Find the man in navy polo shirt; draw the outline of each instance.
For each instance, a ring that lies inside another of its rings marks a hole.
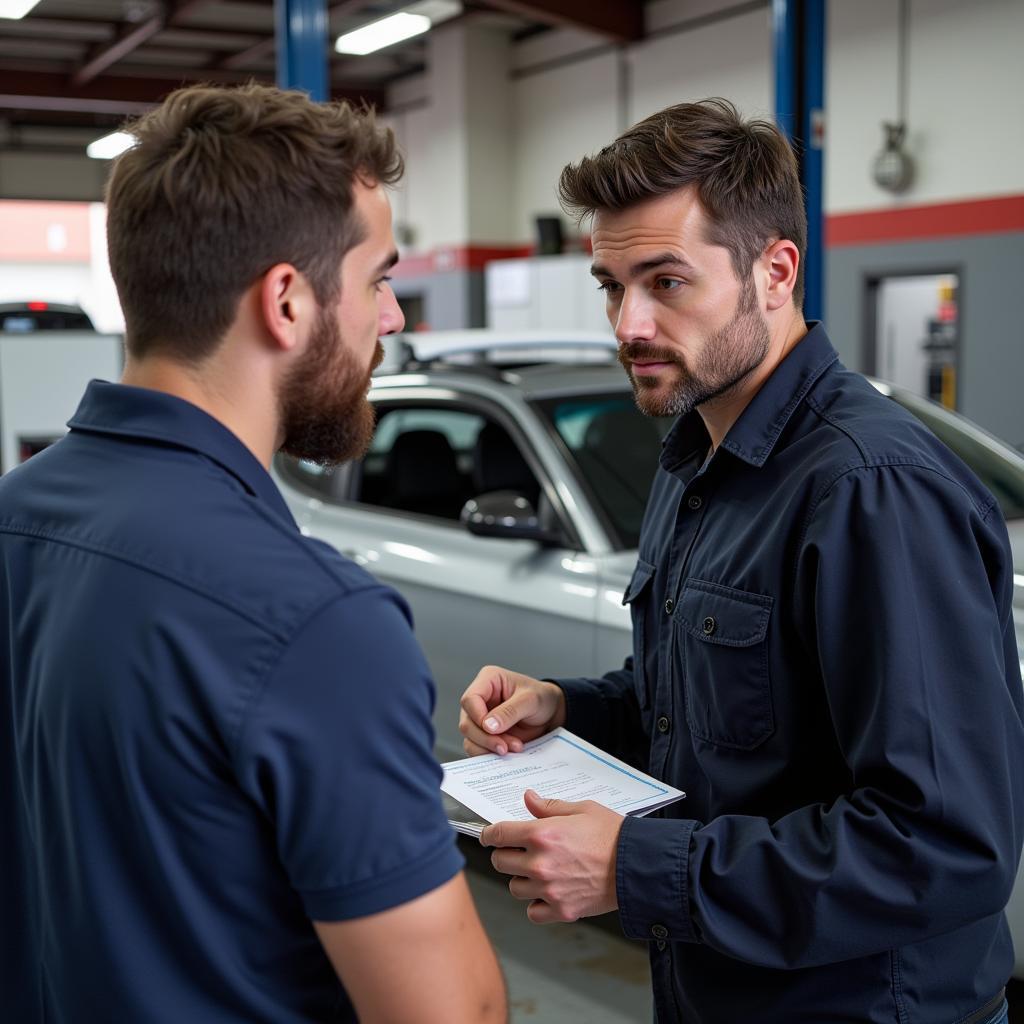
[[[473,1022],[506,1020],[503,981],[467,889],[439,795],[440,771],[432,756],[433,685],[402,598],[332,550],[302,536],[267,471],[276,449],[327,464],[361,454],[373,430],[366,392],[382,336],[404,324],[386,274],[396,259],[386,187],[403,169],[390,132],[344,105],[316,105],[300,94],[250,87],[182,89],[130,128],[137,142],[114,164],[108,188],[109,257],[126,319],[127,364],[121,384],[91,383],[63,441],[0,480],[0,584],[4,597],[0,699],[0,908],[0,1016],[13,1022],[269,1022],[380,1021]]]
[[[568,920],[617,908],[626,934],[649,942],[657,1020],[693,1024],[994,1024],[1007,1018],[1003,989],[1014,961],[1004,910],[1014,881],[1024,828],[1024,704],[1011,605],[1013,578],[1006,528],[996,501],[958,459],[914,419],[841,364],[822,326],[803,321],[800,269],[807,230],[793,152],[774,125],[743,119],[721,100],[671,107],[636,125],[611,145],[563,171],[560,192],[569,210],[592,217],[593,265],[640,409],[679,418],[664,443],[640,538],[637,568],[624,596],[633,613],[633,657],[603,678],[542,681],[489,666],[464,694],[462,723],[467,751],[505,751],[561,723],[688,793],[658,818],[624,818],[594,804],[527,799],[536,821],[496,823],[481,836],[534,921]]]

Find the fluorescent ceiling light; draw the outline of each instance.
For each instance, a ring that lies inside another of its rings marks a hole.
[[[335,44],[335,50],[340,53],[359,55],[365,55],[428,31],[432,22],[427,16],[400,12],[339,36]]]
[[[0,19],[19,19],[24,17],[40,0],[0,0]]]
[[[113,159],[134,145],[136,140],[134,136],[128,133],[117,131],[92,142],[86,148],[87,156],[96,159]]]

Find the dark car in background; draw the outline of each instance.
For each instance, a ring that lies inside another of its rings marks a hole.
[[[38,300],[10,303],[0,303],[0,331],[12,333],[29,333],[39,331],[67,330],[92,331],[94,326],[87,314],[78,306],[54,303]]]

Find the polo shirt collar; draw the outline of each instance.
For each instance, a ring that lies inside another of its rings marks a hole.
[[[89,384],[76,412],[68,423],[69,429],[170,445],[194,451],[210,459],[236,478],[249,493],[265,502],[291,525],[296,525],[293,516],[269,474],[252,452],[224,424],[188,401],[158,390],[93,380]]]
[[[794,412],[818,379],[839,358],[821,323],[810,324],[809,333],[800,340],[765,382],[730,429],[720,447],[753,466],[761,467],[770,455],[780,435]],[[703,457],[711,441],[699,413],[695,410],[680,419],[665,438],[662,464],[670,470],[697,453]]]

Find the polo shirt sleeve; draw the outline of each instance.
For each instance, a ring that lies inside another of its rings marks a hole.
[[[1005,907],[1014,881],[1024,819],[1022,692],[1011,612],[1012,572],[1005,527],[996,506],[980,508],[956,481],[929,467],[877,466],[850,470],[832,484],[808,516],[797,560],[791,611],[821,678],[807,681],[825,689],[833,740],[849,768],[849,791],[774,819],[726,814],[707,823],[640,821],[623,830],[619,886],[632,932],[649,935],[657,922],[669,939],[700,940],[733,957],[772,968],[797,968],[850,959],[913,943],[998,913]],[[675,865],[652,878],[648,864]]]
[[[246,718],[237,753],[237,769],[243,786],[264,813],[274,834],[281,862],[310,919],[332,921],[360,917],[398,906],[430,891],[452,878],[464,864],[442,808],[440,792],[441,770],[432,752],[435,689],[427,663],[414,637],[407,608],[395,591],[376,585],[338,597],[314,614],[291,640]]]

